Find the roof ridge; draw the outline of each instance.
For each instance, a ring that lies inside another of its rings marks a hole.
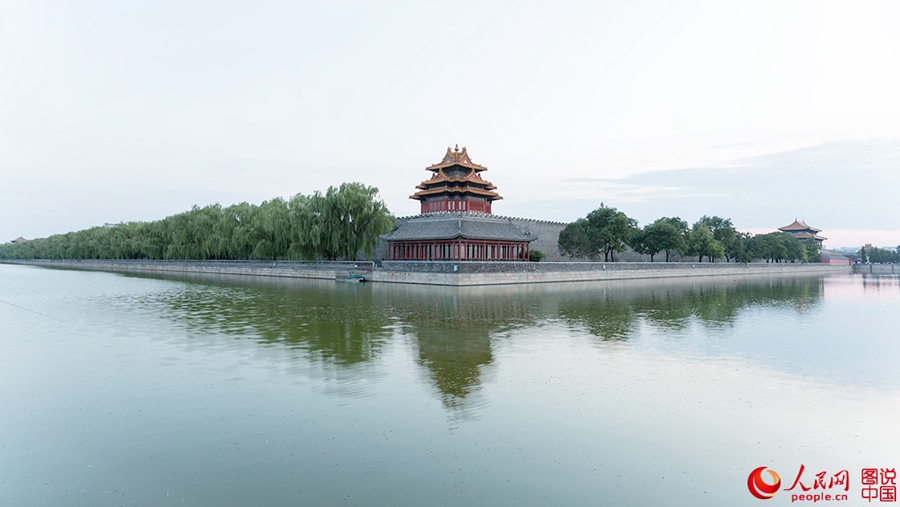
[[[533,222],[557,225],[568,225],[568,222],[555,221],[511,216],[493,214],[481,212],[469,211],[437,211],[435,212],[397,217],[397,220],[405,220],[440,215],[449,215],[454,214],[462,216],[487,217],[514,220],[528,222]]]

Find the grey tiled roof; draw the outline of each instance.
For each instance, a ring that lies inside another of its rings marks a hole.
[[[834,260],[850,260],[855,255],[842,252],[831,250],[827,250],[823,249],[819,251],[822,257]]]
[[[458,238],[486,240],[517,241],[533,242],[535,237],[525,234],[519,229],[507,218],[478,213],[459,212],[438,213],[426,214],[398,221],[398,227],[388,233],[381,236],[386,241],[446,240]]]

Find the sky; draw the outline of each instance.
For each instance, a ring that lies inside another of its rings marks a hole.
[[[464,146],[505,198],[494,205],[495,214],[569,222],[605,203],[645,223],[674,214],[692,223],[704,214],[731,218],[738,230],[767,233],[798,218],[823,231],[827,246],[900,246],[900,92],[900,2],[664,2],[490,2],[272,2],[112,1],[54,2],[4,0],[0,2],[0,241],[47,236],[109,223],[157,220],[200,204],[250,202],[310,193],[354,180],[376,187],[395,216],[417,214],[419,203],[408,198],[449,146]]]

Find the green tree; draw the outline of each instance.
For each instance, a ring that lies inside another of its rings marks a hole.
[[[150,223],[135,222],[111,224],[17,244],[0,245],[0,258],[97,259],[213,259],[342,258],[353,259],[360,253],[371,257],[378,237],[393,226],[394,219],[382,201],[377,199],[377,189],[357,183],[346,183],[337,188],[331,187],[325,195],[317,192],[310,196],[297,195],[287,201],[277,197],[258,206],[244,202],[223,208],[218,204],[203,207],[195,206],[190,210]]]
[[[687,247],[687,255],[698,255],[699,262],[703,262],[703,257],[707,257],[710,263],[715,261],[713,260],[724,257],[724,248],[719,241],[716,240],[713,233],[707,225],[701,222],[696,222],[688,236]]]
[[[633,235],[630,241],[631,248],[637,253],[650,256],[650,262],[653,262],[653,259],[656,253],[660,251],[656,237],[651,228],[651,224],[649,224],[643,228],[637,230]]]
[[[300,258],[308,260],[315,259],[319,251],[321,219],[320,218],[324,204],[324,197],[317,191],[314,195],[308,196],[297,194],[288,201],[289,216],[291,225],[291,243],[289,247],[289,254],[291,258]]]
[[[734,258],[737,262],[748,263],[753,260],[752,241],[752,234],[744,232],[746,233],[739,233],[735,243],[736,244]]]
[[[341,247],[338,254],[346,259],[353,259],[361,253],[366,257],[370,257],[375,248],[379,236],[387,232],[394,226],[395,220],[382,200],[377,200],[378,189],[374,187],[369,187],[359,183],[345,183],[335,190],[329,188],[326,199],[335,199],[334,207],[340,212],[335,215],[339,218],[339,226],[342,236]]]
[[[324,196],[316,193],[310,201],[311,220],[309,226],[316,253],[325,259],[354,259],[361,253],[367,257],[373,252],[379,236],[392,228],[395,221],[383,202],[376,200],[378,189],[357,183],[345,183],[338,188],[330,187]]]
[[[597,259],[602,252],[605,261],[615,261],[613,253],[623,251],[633,235],[637,226],[637,221],[612,207],[607,207],[601,203],[601,207],[591,212],[584,218],[580,219],[564,228],[560,233],[558,244],[561,253],[575,257]]]
[[[539,250],[535,249],[531,249],[529,252],[529,261],[534,262],[540,262],[546,259],[546,254]]]
[[[822,258],[820,253],[821,245],[817,242],[810,239],[800,240],[802,246],[805,251],[805,261],[811,263],[820,263]]]
[[[811,257],[809,247],[796,238],[784,232],[775,232],[766,234],[757,235],[745,240],[747,252],[750,257],[757,259],[764,259],[768,262],[773,262],[777,263],[791,261],[809,262],[811,260],[815,261],[818,257],[818,251]]]
[[[730,219],[724,218],[717,216],[710,216],[703,215],[698,222],[707,226],[713,234],[714,238],[723,246],[723,255],[728,263],[732,258],[740,254],[740,234],[733,225]]]
[[[807,262],[807,251],[803,244],[795,237],[785,233],[781,233],[778,237],[780,242],[784,245],[786,255],[784,260],[794,262],[794,261]]]
[[[657,220],[657,222],[664,222],[672,225],[678,231],[678,236],[671,239],[663,248],[666,254],[666,262],[668,262],[670,253],[674,252],[682,255],[685,253],[687,246],[687,237],[690,231],[689,227],[687,222],[678,217],[664,217]]]
[[[594,260],[596,259],[600,251],[590,236],[588,221],[584,218],[579,218],[574,222],[567,225],[560,233],[558,239],[558,247],[561,253],[576,258],[586,258]]]
[[[661,251],[666,251],[666,262],[668,262],[671,251],[683,252],[685,248],[685,233],[687,229],[687,224],[679,218],[663,218],[659,219],[636,232],[632,238],[631,245],[634,250],[639,253],[649,255],[652,263],[655,254]]]
[[[874,263],[887,263],[894,262],[896,252],[890,250],[877,247],[873,247],[869,249],[868,248],[867,253],[868,261]]]

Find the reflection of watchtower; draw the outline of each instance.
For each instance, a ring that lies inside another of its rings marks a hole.
[[[486,292],[476,296],[472,291],[463,297],[449,290],[440,292],[423,291],[415,286],[398,288],[389,288],[392,294],[404,293],[411,311],[404,313],[401,317],[404,332],[414,336],[418,351],[417,363],[424,368],[447,408],[461,409],[472,408],[478,401],[469,397],[480,390],[483,375],[494,362],[491,337],[499,331],[530,322],[532,305],[523,303],[521,298],[495,297],[494,293]]]
[[[777,229],[801,240],[808,239],[814,241],[821,247],[823,241],[828,239],[817,235],[817,233],[822,231],[808,225],[803,221],[795,220],[794,222],[786,226]]]
[[[415,187],[420,190],[409,198],[421,201],[421,213],[452,211],[463,211],[491,213],[491,202],[502,199],[495,191],[495,186],[481,177],[480,173],[488,169],[472,162],[464,146],[460,152],[458,145],[454,149],[448,148],[444,158],[440,163],[429,166],[425,169],[433,172],[432,177]]]
[[[493,362],[490,336],[486,332],[466,333],[454,329],[420,328],[417,332],[419,363],[430,371],[433,382],[442,396],[443,403],[448,406],[463,406],[465,397],[480,388],[482,369]]]

